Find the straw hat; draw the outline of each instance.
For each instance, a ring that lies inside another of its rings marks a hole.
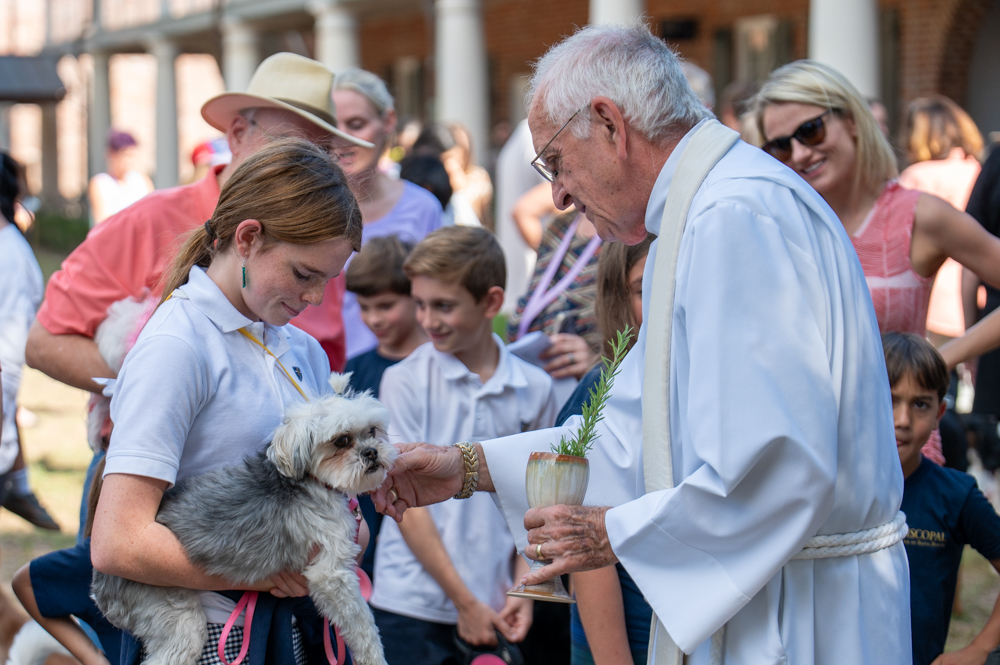
[[[283,52],[270,56],[259,65],[253,76],[245,93],[231,92],[222,93],[206,101],[201,109],[202,116],[210,125],[223,132],[227,131],[233,118],[242,111],[251,108],[275,108],[294,113],[322,129],[361,147],[374,147],[370,143],[354,137],[336,128],[335,109],[331,94],[334,75],[326,66],[314,60],[291,53]]]

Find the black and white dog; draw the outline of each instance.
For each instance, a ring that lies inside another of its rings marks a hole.
[[[309,583],[310,595],[322,615],[339,628],[358,665],[385,665],[384,655],[373,617],[361,594],[354,562],[361,548],[355,543],[356,521],[348,506],[348,496],[372,491],[382,483],[395,457],[395,449],[381,437],[388,425],[389,411],[367,393],[355,394],[347,390],[349,375],[333,374],[330,381],[335,393],[289,408],[266,451],[245,459],[242,465],[220,469],[179,483],[165,494],[156,518],[177,536],[192,562],[211,574],[231,579],[234,588],[244,588],[285,570],[302,570]],[[196,590],[156,587],[94,571],[92,595],[107,619],[144,642],[148,665],[194,665],[207,638],[206,619]],[[321,550],[310,563],[314,545]]]

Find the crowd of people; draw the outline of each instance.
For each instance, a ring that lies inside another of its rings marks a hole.
[[[202,178],[184,186],[147,193],[148,180],[126,168],[133,137],[114,131],[108,139],[108,170],[91,184],[93,230],[43,288],[40,270],[14,217],[25,183],[19,166],[4,154],[0,176],[0,352],[3,386],[0,500],[28,488],[18,469],[17,390],[24,363],[91,394],[92,447],[77,545],[35,559],[16,573],[12,588],[26,611],[53,639],[53,662],[138,663],[143,647],[103,618],[89,595],[93,569],[149,584],[199,589],[210,635],[198,664],[233,661],[248,630],[229,582],[199,569],[155,513],[173,484],[240,461],[265,447],[288,405],[329,392],[329,371],[350,371],[352,388],[375,394],[392,413],[387,438],[405,453],[384,487],[361,501],[360,558],[388,665],[469,663],[485,654],[509,663],[657,663],[675,645],[697,662],[780,662],[956,663],[983,663],[1000,644],[1000,600],[976,639],[951,655],[944,652],[964,544],[971,544],[1000,572],[1000,517],[967,471],[970,433],[989,472],[1000,466],[998,382],[1000,278],[1000,151],[989,151],[969,115],[943,96],[912,101],[897,151],[867,100],[837,70],[803,60],[782,66],[758,87],[730,85],[719,100],[718,117],[746,140],[714,120],[712,84],[642,28],[586,28],[553,49],[537,65],[529,115],[497,157],[496,190],[459,124],[401,125],[385,82],[360,68],[336,73],[307,58],[282,52],[262,62],[245,92],[220,94],[204,104],[202,116],[225,135],[226,146],[205,151]],[[578,421],[619,332],[636,330],[591,460],[592,491],[580,512],[526,513],[523,484],[526,450],[545,450]],[[290,570],[255,584],[283,619],[258,628],[246,662],[325,662],[323,635],[301,571]],[[548,574],[570,573],[572,608],[505,595],[528,571],[527,558],[552,560]],[[878,546],[797,561],[816,535],[861,534],[880,529]],[[956,387],[965,374],[975,378],[974,416],[955,413]],[[648,470],[663,435],[667,474]],[[909,530],[884,539],[901,507]],[[707,161],[707,135],[726,149]],[[650,411],[674,416],[650,430]],[[655,385],[650,361],[667,368]],[[468,461],[479,470],[470,488]]]

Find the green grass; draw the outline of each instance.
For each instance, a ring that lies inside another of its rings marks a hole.
[[[492,324],[493,326],[493,331],[502,338],[505,343],[509,342],[507,329],[508,317],[506,314],[498,314],[493,320]]]
[[[75,218],[69,218],[51,213],[40,212],[36,217],[34,225],[29,231],[29,236],[33,241],[34,245],[58,252],[69,253],[83,241],[89,231],[89,224],[87,219]]]

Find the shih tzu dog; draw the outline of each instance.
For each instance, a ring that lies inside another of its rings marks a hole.
[[[385,665],[380,638],[371,613],[360,592],[354,561],[361,550],[355,542],[356,521],[348,507],[349,495],[370,492],[383,483],[396,451],[383,437],[390,414],[370,393],[356,394],[348,390],[349,375],[332,374],[330,381],[335,393],[289,408],[266,451],[246,458],[242,465],[220,469],[183,481],[164,494],[156,519],[176,534],[192,562],[211,574],[231,580],[235,589],[248,586],[286,570],[302,570],[319,613],[338,626],[358,665]],[[92,595],[101,611],[115,625],[130,632],[145,645],[148,665],[194,665],[207,638],[206,619],[196,590],[152,586],[93,571]],[[321,549],[310,563],[314,545]]]

